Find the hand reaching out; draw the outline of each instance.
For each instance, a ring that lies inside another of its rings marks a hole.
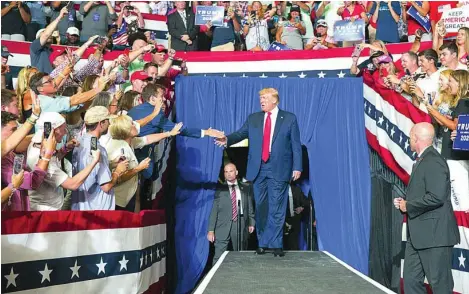
[[[41,113],[40,101],[36,94],[33,90],[30,90],[30,95],[32,102],[32,113],[39,117]]]
[[[205,135],[216,138],[220,138],[225,137],[224,132],[214,129],[210,128],[207,130],[205,130]]]
[[[151,160],[150,158],[146,158],[142,161],[141,161],[137,167],[138,170],[140,171],[144,170],[148,168]]]
[[[169,131],[170,136],[175,136],[181,133],[180,132],[180,131],[183,126],[183,124],[184,123],[180,122],[176,124],[170,132]]]

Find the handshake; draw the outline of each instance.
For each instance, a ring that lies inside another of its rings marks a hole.
[[[209,129],[204,131],[205,135],[215,138],[215,140],[214,141],[217,146],[222,147],[228,147],[226,146],[227,142],[227,138],[224,133],[225,132],[217,130],[215,129],[209,128]]]

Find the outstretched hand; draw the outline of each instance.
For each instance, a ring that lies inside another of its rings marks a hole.
[[[214,129],[210,128],[207,130],[205,130],[205,135],[216,138],[221,138],[225,137],[224,133],[225,132]]]

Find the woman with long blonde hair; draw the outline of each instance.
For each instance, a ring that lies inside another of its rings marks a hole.
[[[268,49],[270,45],[268,30],[268,26],[267,22],[264,18],[264,11],[262,3],[259,1],[253,1],[251,5],[251,9],[248,15],[243,22],[243,33],[245,37],[246,41],[246,49],[254,51],[264,51]]]
[[[467,27],[463,27],[458,30],[458,34],[456,38],[456,44],[458,47],[458,58],[461,63],[466,64],[468,63],[468,60],[467,60],[469,52],[469,28]]]
[[[31,77],[38,72],[38,68],[28,66],[20,70],[17,81],[16,93],[18,101],[19,119],[22,123],[26,119],[31,116],[32,112],[32,101],[29,90],[30,86],[29,82]]]

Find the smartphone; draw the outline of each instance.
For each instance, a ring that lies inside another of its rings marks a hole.
[[[406,68],[405,72],[407,76],[411,76],[411,74],[408,68],[407,70]]]
[[[73,8],[74,4],[73,1],[69,1],[66,6],[66,7],[69,12],[70,13]]]
[[[118,161],[119,162],[125,161],[126,159],[125,155],[124,148],[121,148],[121,154]]]
[[[354,49],[352,53],[352,57],[359,57],[361,53],[362,49],[363,48],[359,45],[361,44],[356,44]]]
[[[96,151],[97,149],[97,145],[98,141],[97,137],[93,137],[95,136],[91,137],[91,142],[90,147],[91,151]]]
[[[23,168],[23,165],[24,155],[20,154],[16,154],[14,158],[14,162],[13,171],[15,175],[20,173]]]
[[[431,105],[433,104],[432,98],[432,94],[430,93],[428,93],[427,96],[428,100],[428,104]]]
[[[49,137],[52,130],[51,123],[51,122],[44,122],[44,139],[50,138]]]
[[[181,64],[185,61],[181,59],[174,59],[172,63],[173,65],[177,66],[181,66]]]

